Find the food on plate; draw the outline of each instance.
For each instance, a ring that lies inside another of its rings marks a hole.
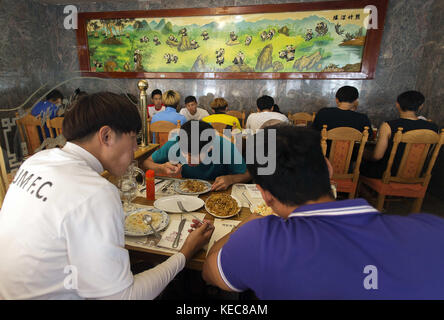
[[[183,182],[182,182],[181,186],[180,186],[182,190],[192,193],[195,193],[205,191],[207,187],[206,184],[201,181],[195,180],[187,180]]]
[[[230,216],[235,214],[239,211],[239,207],[237,201],[233,197],[228,194],[222,193],[214,194],[209,197],[206,202],[206,206],[209,211],[213,214],[219,216]]]
[[[261,203],[253,209],[253,213],[259,214],[263,216],[267,216],[272,214],[277,215],[277,214],[273,212],[272,208],[268,206],[264,203]]]
[[[144,215],[151,215],[152,219],[151,223],[154,229],[157,229],[160,225],[162,221],[162,217],[161,213],[145,211],[141,211],[130,215],[125,219],[125,228],[128,232],[135,233],[148,233],[151,229],[143,220]]]

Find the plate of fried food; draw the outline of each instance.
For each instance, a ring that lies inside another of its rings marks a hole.
[[[143,219],[146,214],[152,217],[151,223],[153,227],[156,231],[160,231],[164,229],[169,223],[169,216],[164,211],[154,208],[141,208],[139,207],[129,212],[125,219],[125,235],[132,236],[144,236],[152,234],[153,232],[150,226],[145,223]]]
[[[241,202],[237,199],[229,194],[223,193],[212,194],[205,202],[205,208],[209,214],[215,217],[220,218],[229,218],[234,216],[240,212],[241,206]]]
[[[212,186],[208,181],[197,179],[186,179],[186,180],[178,182],[175,187],[175,191],[178,193],[186,195],[198,195],[206,193],[210,191]]]
[[[257,205],[253,206],[250,207],[250,211],[253,213],[255,213],[263,216],[274,215],[278,216],[277,215],[273,210],[273,209],[265,204],[265,202],[262,202]]]

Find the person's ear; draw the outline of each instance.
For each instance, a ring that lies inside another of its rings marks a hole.
[[[424,104],[420,105],[422,106],[419,106],[418,111],[417,109],[418,112],[422,110],[424,106]]]
[[[260,192],[264,201],[265,202],[267,206],[271,207],[273,203],[274,199],[273,195],[267,190],[263,189],[260,185],[256,184],[256,186]]]
[[[337,105],[339,106],[340,103],[337,97],[335,100]]]
[[[101,145],[110,146],[110,145],[113,141],[115,134],[113,130],[108,126],[104,126],[100,128],[98,132],[98,138]]]
[[[402,110],[399,103],[397,101],[395,105],[396,105],[396,109],[398,110],[399,114]]]

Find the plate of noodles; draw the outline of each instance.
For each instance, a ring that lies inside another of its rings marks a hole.
[[[212,186],[212,184],[207,181],[198,179],[185,179],[187,180],[180,181],[176,184],[175,189],[176,192],[181,194],[188,195],[198,195],[206,193],[210,191]]]
[[[205,202],[205,208],[209,214],[215,217],[220,218],[227,218],[232,217],[239,213],[241,206],[241,202],[237,199],[229,194],[223,193],[212,194]]]
[[[160,231],[164,229],[169,223],[169,216],[164,211],[154,208],[137,208],[129,212],[125,219],[125,235],[132,236],[144,236],[152,234],[153,232],[149,225],[144,223],[143,218],[146,215],[150,215],[152,219],[151,223],[153,227],[156,231]]]

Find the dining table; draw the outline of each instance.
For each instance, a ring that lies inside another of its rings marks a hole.
[[[130,258],[141,260],[151,264],[156,264],[162,262],[175,253],[171,250],[163,250],[160,248],[143,245],[143,242],[131,241],[130,237],[126,237],[125,248],[130,252]],[[207,251],[205,246],[190,260],[187,262],[185,267],[194,270],[201,271],[206,258]],[[188,215],[188,219],[193,219],[192,215],[198,215],[204,219],[214,221],[216,217],[214,217],[206,211],[205,206],[202,207],[192,212],[192,214],[188,213],[183,213],[184,216]],[[234,221],[240,221],[251,215],[251,211],[249,205],[248,207],[242,206],[238,214],[225,220]],[[138,196],[131,203],[142,206],[154,206],[155,200],[148,200],[146,197]],[[222,191],[211,191],[207,193],[199,195],[197,196],[205,202],[208,198],[210,196],[217,193],[223,193],[232,194],[233,185],[226,190]],[[155,239],[153,234],[146,239],[152,238]],[[174,179],[179,181],[185,179]],[[170,197],[175,195],[169,195]]]

